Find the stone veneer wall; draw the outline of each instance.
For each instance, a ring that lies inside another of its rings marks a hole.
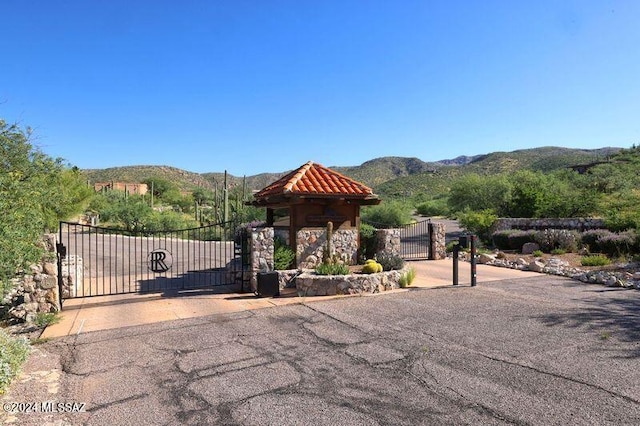
[[[432,230],[433,239],[430,242],[430,252],[431,254],[430,259],[437,260],[446,259],[446,229],[445,224],[436,222],[434,223],[430,223],[429,226]]]
[[[324,250],[326,246],[326,228],[304,228],[297,232],[297,242],[296,259],[298,267],[304,269],[315,269],[322,261]],[[357,263],[357,257],[359,233],[357,229],[338,229],[333,231],[332,245],[336,254],[348,264],[353,264]]]
[[[60,311],[57,265],[55,261],[56,245],[56,234],[46,234],[44,238],[44,245],[49,255],[40,264],[32,265],[29,272],[11,280],[12,289],[2,302],[3,306],[9,306],[8,315],[13,321],[24,322],[33,322],[39,312],[47,313]]]
[[[251,276],[250,280],[252,292],[257,290],[257,272],[269,272],[274,270],[274,227],[265,227],[263,228],[251,228],[249,245],[250,249]]]
[[[399,256],[401,251],[400,229],[378,229],[376,232],[378,247],[377,245],[376,255],[394,255]]]
[[[405,270],[400,271],[394,270],[392,271],[370,274],[333,275],[321,276],[310,273],[303,273],[296,278],[296,286],[298,295],[302,297],[307,296],[318,296],[342,294],[370,294],[398,288],[401,275],[405,273]]]
[[[604,220],[597,218],[546,218],[542,219],[524,218],[500,218],[494,223],[492,231],[494,232],[512,229],[521,229],[526,230],[531,229],[535,230],[554,229],[561,229],[585,231],[586,230],[606,228]]]

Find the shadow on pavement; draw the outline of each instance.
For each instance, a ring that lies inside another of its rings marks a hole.
[[[640,358],[640,299],[636,298],[617,298],[584,300],[588,305],[581,309],[573,310],[569,313],[556,313],[539,317],[545,325],[550,326],[564,325],[568,327],[577,328],[585,327],[589,330],[600,333],[601,339],[605,340],[614,335],[622,341],[635,344],[635,348],[629,350],[625,358]],[[603,289],[602,292],[610,292],[614,291],[625,292],[635,290],[617,289]]]

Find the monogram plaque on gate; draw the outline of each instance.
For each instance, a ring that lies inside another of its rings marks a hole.
[[[156,273],[161,273],[166,272],[171,269],[172,265],[172,255],[168,250],[164,249],[156,249],[148,254],[149,269]]]

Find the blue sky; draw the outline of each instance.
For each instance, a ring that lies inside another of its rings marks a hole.
[[[328,166],[356,165],[380,156],[417,157],[425,161],[551,145],[584,148],[640,144],[640,1],[579,0],[575,1],[333,1],[223,0],[199,1],[99,1],[3,0],[0,33],[0,118],[35,128],[35,144],[52,157],[61,157],[82,169],[145,164],[168,165],[196,172],[228,171],[236,176],[290,170],[311,159]]]

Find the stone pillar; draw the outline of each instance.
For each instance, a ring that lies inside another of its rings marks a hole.
[[[379,229],[376,231],[377,239],[377,246],[376,255],[392,255],[399,256],[401,251],[400,229]]]
[[[429,223],[429,234],[433,237],[430,241],[430,260],[440,260],[446,258],[446,229],[445,224],[441,223]]]
[[[252,292],[257,290],[257,276],[258,272],[269,272],[274,270],[274,227],[266,227],[264,228],[252,228],[250,234],[250,240],[249,244],[250,248],[251,278],[250,280]]]

